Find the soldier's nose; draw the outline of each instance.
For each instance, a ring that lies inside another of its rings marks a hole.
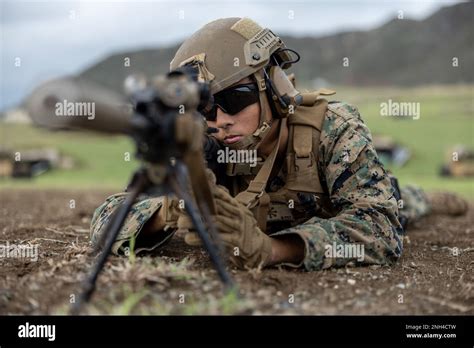
[[[219,128],[227,128],[230,126],[234,124],[234,120],[232,116],[228,114],[223,111],[218,107],[217,109],[216,122],[216,127]]]

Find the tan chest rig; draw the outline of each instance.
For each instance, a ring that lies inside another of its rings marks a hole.
[[[319,91],[312,94],[313,100],[307,103],[312,106],[299,106],[294,113],[282,120],[282,128],[288,125],[288,144],[283,165],[279,171],[270,179],[271,174],[275,174],[278,168],[274,168],[277,151],[279,147],[281,135],[273,151],[264,161],[260,160],[255,168],[243,163],[229,165],[227,169],[227,175],[233,177],[231,191],[239,201],[251,209],[261,230],[267,233],[271,233],[300,224],[314,216],[328,218],[335,215],[327,193],[321,184],[318,172],[318,147],[323,124],[328,104],[327,100],[317,97],[324,93]]]

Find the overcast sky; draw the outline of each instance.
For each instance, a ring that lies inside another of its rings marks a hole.
[[[50,78],[77,72],[112,53],[129,50],[169,45],[182,40],[209,21],[223,17],[246,16],[273,30],[277,35],[290,34],[297,36],[307,35],[322,36],[345,30],[366,30],[379,26],[402,11],[405,18],[422,19],[430,15],[441,7],[459,2],[455,0],[419,1],[348,0],[340,1],[283,1],[273,0],[243,1],[191,0],[185,1],[34,1],[0,0],[1,41],[1,76],[0,111],[16,104],[40,82]]]

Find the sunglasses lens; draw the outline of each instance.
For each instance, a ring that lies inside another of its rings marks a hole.
[[[257,102],[258,102],[259,98],[257,86],[253,83],[249,83],[235,86],[224,90],[214,95],[214,105],[211,110],[204,115],[208,121],[215,121],[217,116],[217,107],[221,108],[226,113],[230,115],[234,115],[238,113],[248,106]]]
[[[223,108],[225,112],[231,115],[235,115],[248,106],[258,101],[258,93],[255,84],[251,84],[239,85],[228,89],[216,94],[215,99],[217,104]]]

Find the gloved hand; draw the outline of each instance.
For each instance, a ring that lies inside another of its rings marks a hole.
[[[213,193],[217,209],[217,215],[213,217],[219,234],[219,238],[225,247],[232,263],[241,268],[253,268],[266,265],[271,260],[272,252],[272,246],[271,239],[257,227],[257,223],[250,210],[244,206],[229,194],[229,193],[223,186],[214,186]],[[178,219],[178,228],[192,230],[192,224],[189,218],[183,214]],[[186,244],[194,245],[200,245],[200,240],[195,232],[188,232],[185,237]]]
[[[157,213],[153,215],[148,223],[149,229],[153,231],[166,230],[171,228],[173,229],[177,228],[177,221],[181,214],[181,210],[179,207],[179,200],[175,197],[163,196],[165,197],[161,197],[162,205]]]

